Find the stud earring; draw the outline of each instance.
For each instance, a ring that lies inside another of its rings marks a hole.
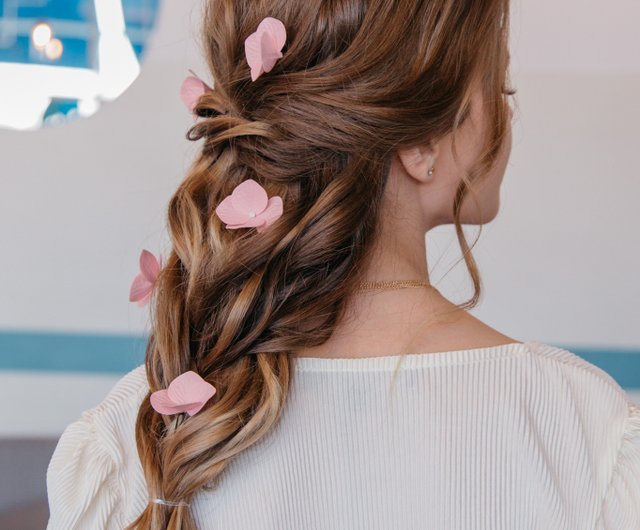
[[[431,177],[433,175],[434,171],[434,167],[432,166],[428,171],[428,176]]]

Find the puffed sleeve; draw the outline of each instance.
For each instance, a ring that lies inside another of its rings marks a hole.
[[[121,489],[118,484],[118,471],[115,459],[99,438],[91,411],[85,411],[78,420],[67,426],[60,438],[47,468],[46,478],[49,509],[49,521],[45,530],[122,530],[121,517],[119,512]]]
[[[629,401],[629,411],[624,432],[617,455],[617,461],[612,473],[601,508],[595,530],[623,530],[640,529],[640,404]]]

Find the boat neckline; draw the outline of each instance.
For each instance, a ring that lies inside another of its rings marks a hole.
[[[394,370],[400,363],[400,369],[407,369],[432,366],[438,366],[474,362],[512,356],[519,356],[526,355],[537,345],[544,344],[536,340],[530,340],[521,342],[512,342],[499,345],[458,350],[401,354],[367,357],[316,357],[298,356],[294,357],[294,371],[367,371]]]

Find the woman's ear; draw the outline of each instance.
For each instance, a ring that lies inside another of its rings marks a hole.
[[[435,165],[438,149],[438,145],[434,146],[430,144],[428,145],[423,145],[407,148],[401,148],[397,150],[398,157],[406,173],[411,177],[421,183],[430,181],[433,177],[429,175],[429,170]]]

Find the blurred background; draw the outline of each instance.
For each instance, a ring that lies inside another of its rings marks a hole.
[[[1,0],[0,5],[0,251],[0,390],[4,420],[0,424],[0,476],[13,479],[0,481],[0,529],[44,529],[48,517],[45,478],[47,465],[61,431],[84,411],[97,405],[120,377],[143,362],[149,311],[127,301],[142,248],[167,256],[169,248],[165,222],[165,207],[199,146],[183,138],[192,120],[177,94],[189,68],[211,83],[198,49],[201,0]],[[513,149],[501,193],[501,213],[484,228],[473,251],[483,276],[483,297],[472,313],[500,331],[519,340],[537,340],[571,350],[609,373],[636,401],[640,401],[640,235],[640,170],[636,159],[640,136],[640,35],[637,30],[640,8],[636,0],[619,0],[609,3],[604,17],[602,4],[589,0],[517,0],[512,3],[512,85],[517,89]],[[431,281],[451,300],[462,303],[472,292],[452,227],[444,225],[427,234]],[[479,227],[465,227],[470,242],[478,235]]]

